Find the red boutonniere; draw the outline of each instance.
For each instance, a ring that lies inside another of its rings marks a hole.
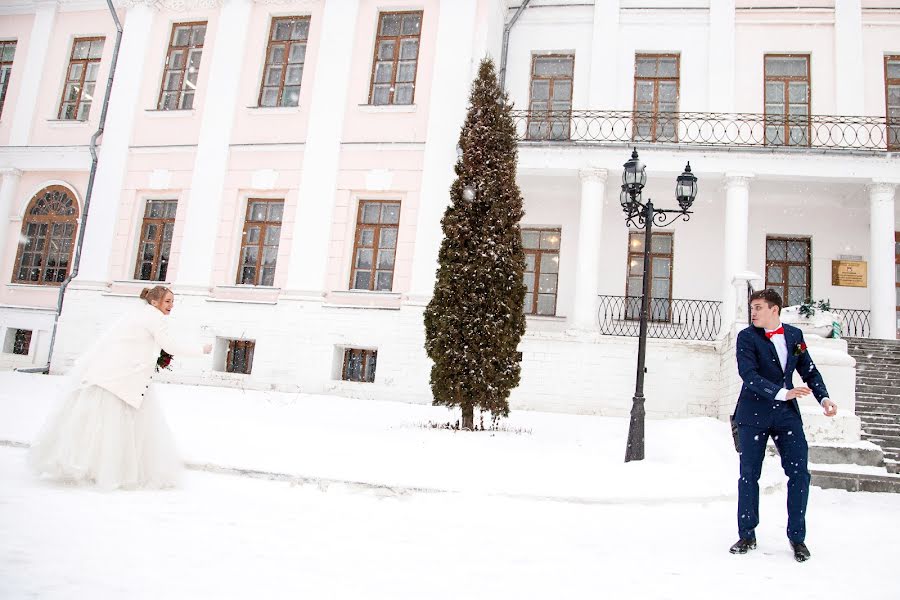
[[[174,356],[170,354],[163,350],[161,350],[156,362],[156,371],[158,372],[162,369],[171,369],[170,364]]]
[[[794,350],[793,352],[794,356],[799,356],[804,353],[807,349],[807,345],[803,342],[800,342],[795,345]]]

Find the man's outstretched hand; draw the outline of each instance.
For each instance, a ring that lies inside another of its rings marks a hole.
[[[837,405],[832,401],[828,398],[824,398],[822,402],[823,411],[826,416],[831,417],[835,416],[837,413]]]

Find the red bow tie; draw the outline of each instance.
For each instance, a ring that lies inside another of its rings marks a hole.
[[[782,326],[777,329],[772,331],[766,331],[765,334],[767,338],[767,339],[771,339],[773,336],[778,335],[784,335],[784,331],[783,326]]]

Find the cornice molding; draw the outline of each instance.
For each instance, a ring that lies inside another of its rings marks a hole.
[[[161,10],[163,9],[178,12],[209,9],[220,9],[223,5],[225,0],[115,0],[116,5],[127,9],[137,6],[147,6]]]

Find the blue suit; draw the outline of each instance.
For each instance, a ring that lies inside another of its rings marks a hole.
[[[759,522],[759,481],[768,437],[772,437],[781,457],[782,466],[788,478],[788,517],[787,536],[793,542],[805,542],[805,516],[809,490],[808,450],[797,400],[778,401],[774,399],[781,388],[793,389],[792,376],[795,369],[820,403],[828,394],[824,381],[805,348],[802,332],[798,328],[784,324],[784,333],[787,350],[786,366],[783,370],[774,344],[767,338],[763,329],[751,326],[738,333],[736,350],[738,369],[743,382],[735,413],[740,449],[740,476],[738,484],[738,525],[740,539],[755,539],[754,531]]]

